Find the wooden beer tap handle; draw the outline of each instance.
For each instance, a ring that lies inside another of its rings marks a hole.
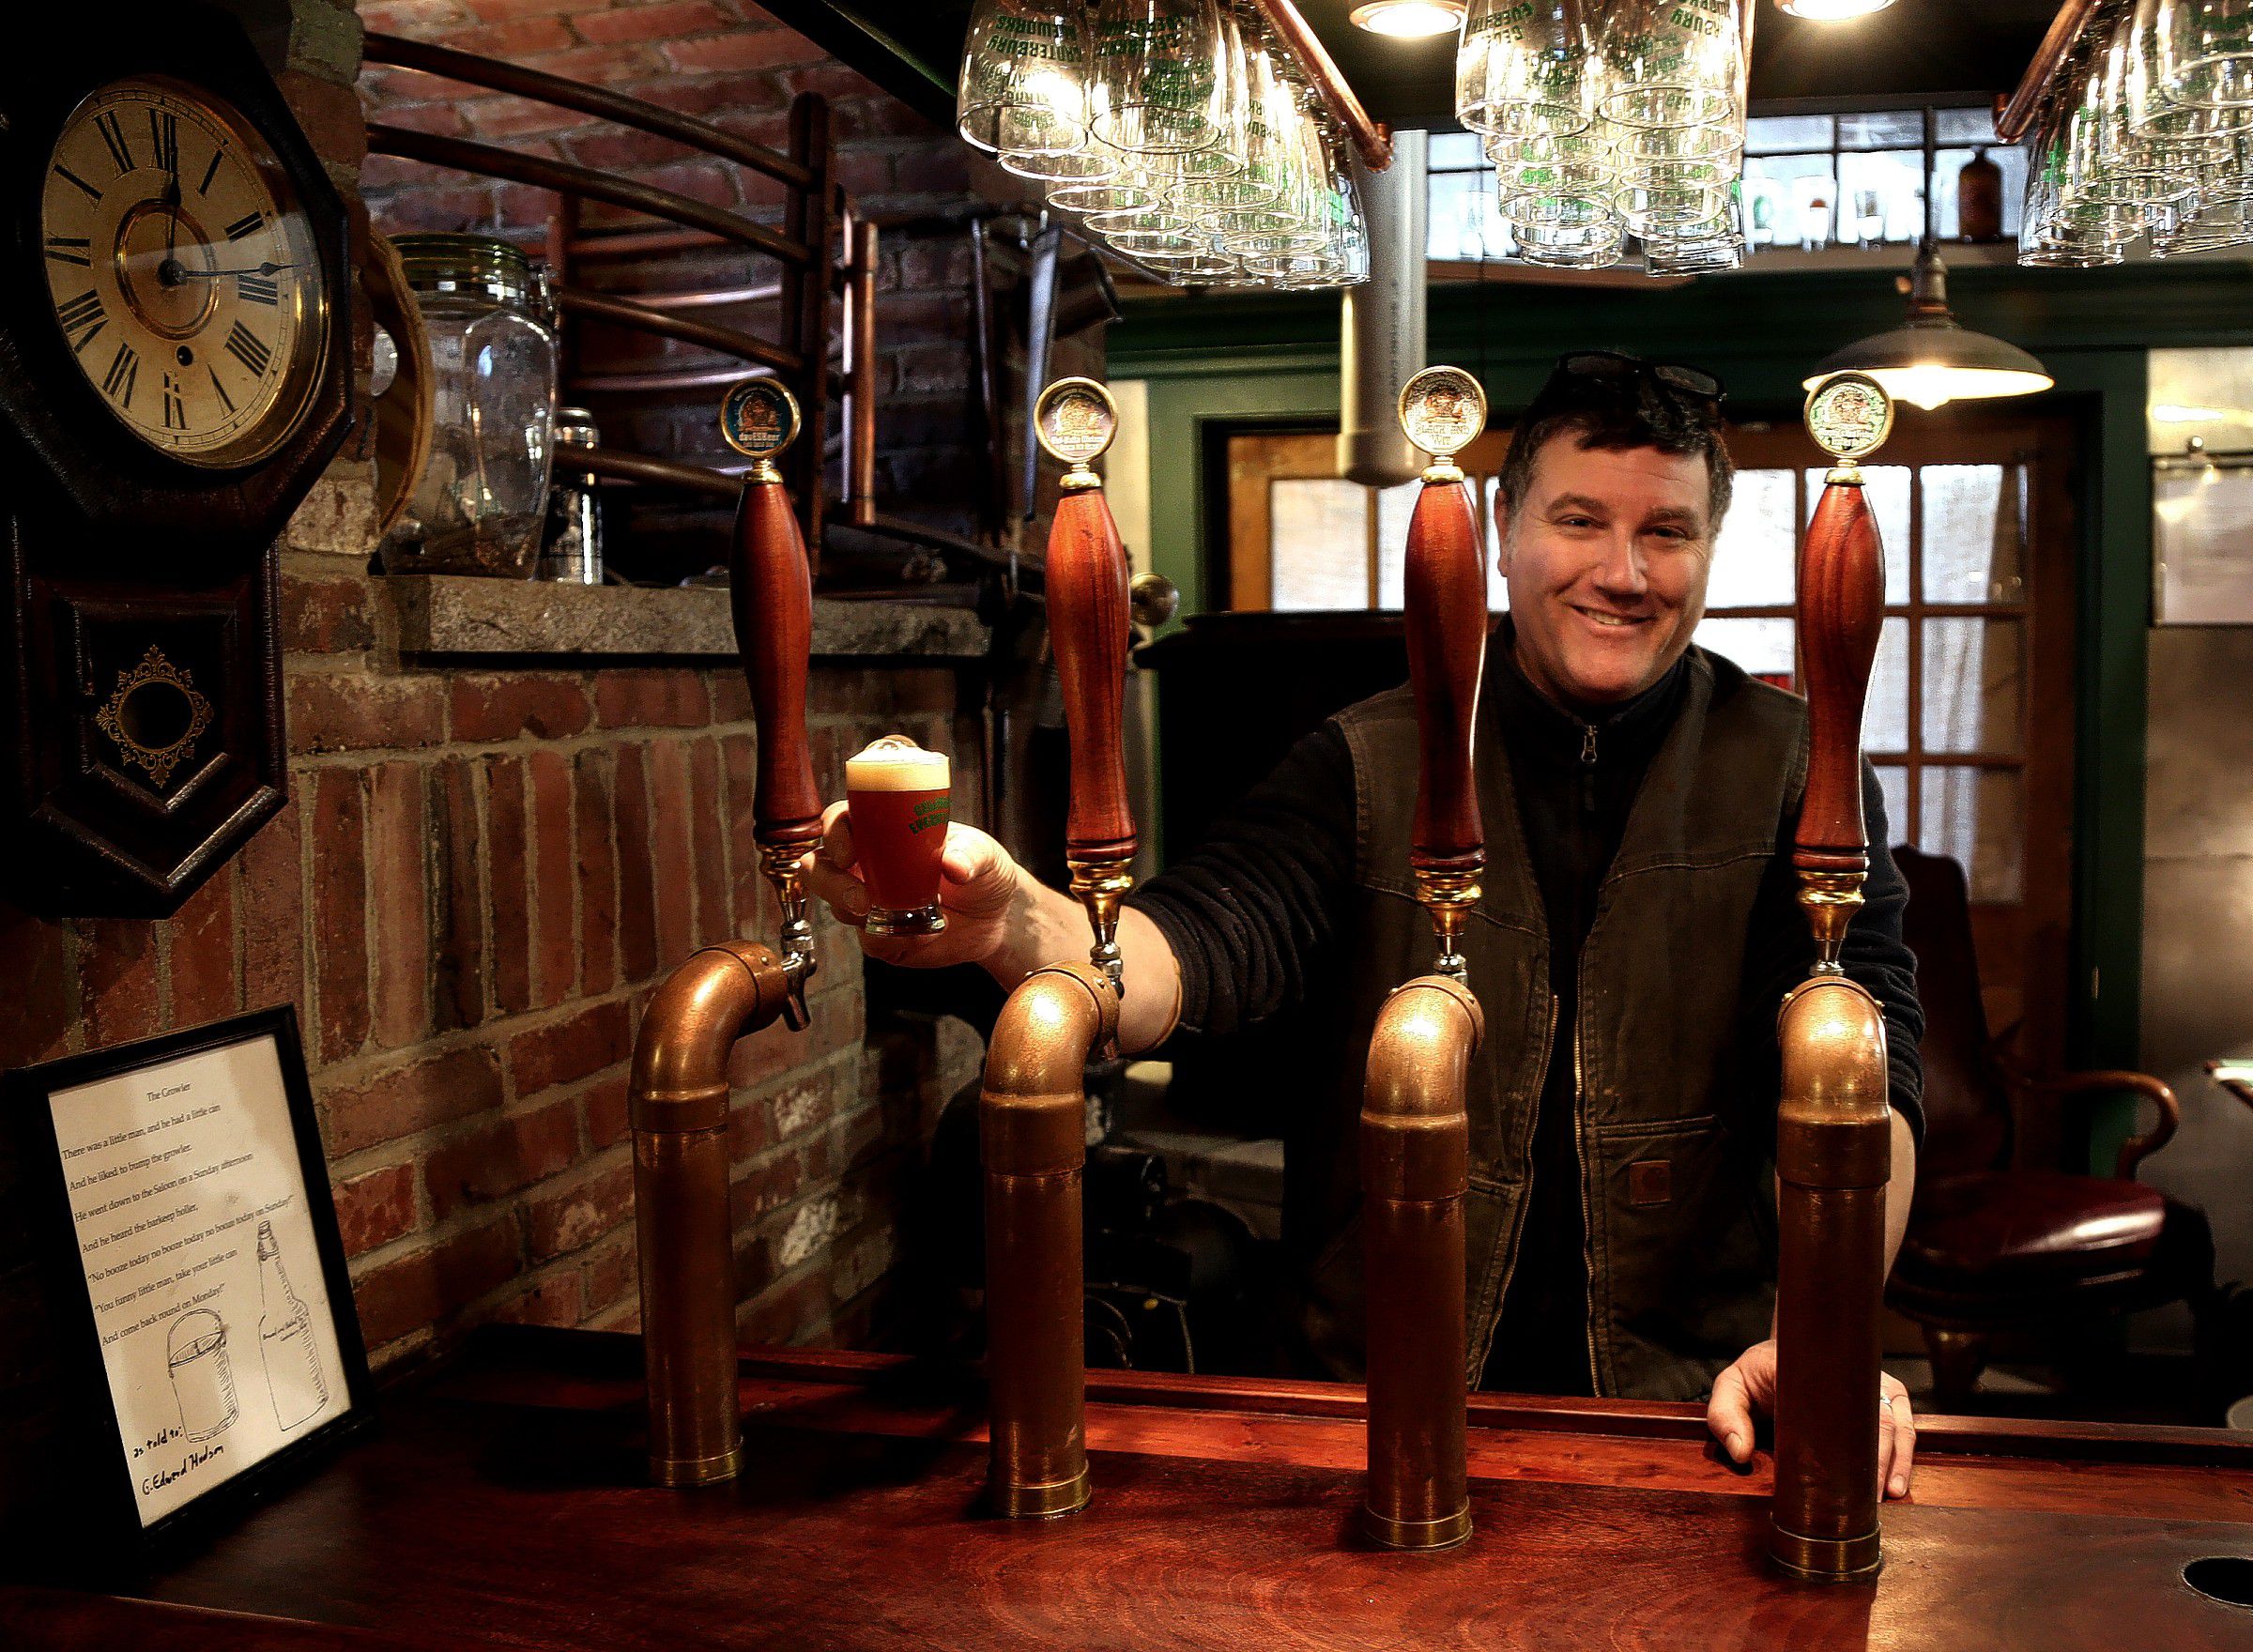
[[[751,379],[735,386],[722,405],[722,427],[728,442],[753,459],[740,498],[730,547],[730,601],[734,627],[758,728],[753,824],[764,871],[776,891],[781,909],[785,957],[791,970],[792,994],[784,1013],[791,1027],[804,1026],[803,981],[813,970],[812,936],[801,881],[801,863],[820,842],[822,802],[815,777],[805,721],[812,616],[811,581],[805,546],[774,458],[797,434],[800,414],[789,390],[774,379]]]
[[[1409,667],[1418,723],[1419,771],[1411,854],[1412,866],[1418,872],[1480,871],[1484,863],[1482,830],[1472,773],[1473,727],[1487,636],[1486,591],[1481,539],[1466,483],[1443,481],[1424,485],[1409,525],[1404,572],[1404,618]]]
[[[1468,373],[1438,366],[1416,375],[1401,394],[1401,420],[1411,441],[1433,456],[1409,526],[1404,564],[1404,626],[1418,738],[1418,785],[1409,859],[1418,898],[1429,910],[1442,944],[1438,971],[1460,980],[1466,970],[1458,946],[1465,914],[1478,898],[1486,857],[1473,771],[1474,732],[1488,627],[1482,535],[1468,486],[1451,456],[1479,434],[1486,417],[1483,392]]]
[[[813,772],[805,721],[811,623],[810,579],[800,528],[784,486],[778,481],[745,483],[735,521],[730,589],[734,626],[752,698],[758,739],[754,803],[755,835],[759,843],[810,848],[820,840],[822,803]]]
[[[1130,622],[1127,560],[1097,477],[1089,467],[1115,434],[1116,414],[1107,391],[1090,380],[1067,377],[1049,385],[1036,406],[1035,434],[1045,449],[1069,465],[1049,541],[1045,574],[1051,643],[1060,681],[1069,740],[1070,799],[1065,848],[1075,893],[1087,906],[1096,937],[1096,960],[1115,982],[1120,972],[1115,938],[1118,901],[1132,884],[1128,867],[1138,845],[1124,761],[1123,705]]]
[[[1817,945],[1818,969],[1834,973],[1847,925],[1860,906],[1869,857],[1862,802],[1861,729],[1867,689],[1882,621],[1884,565],[1878,528],[1854,462],[1875,451],[1891,428],[1892,406],[1880,386],[1859,374],[1828,378],[1809,399],[1807,420],[1818,443],[1838,459],[1806,533],[1798,562],[1798,625],[1809,711],[1808,772],[1792,857],[1802,885],[1800,895]]]

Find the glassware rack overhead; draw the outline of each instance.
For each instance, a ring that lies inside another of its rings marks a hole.
[[[2029,75],[1998,121],[1999,134],[2026,141],[2031,150],[2019,262],[2034,266],[2093,267],[2121,263],[2139,243],[2153,258],[2253,244],[2253,0],[2077,0],[2062,9]]]
[[[1470,0],[1457,55],[1456,104],[1459,120],[1481,138],[1496,178],[1496,212],[1509,229],[1514,259],[1539,267],[1590,269],[1638,262],[1651,275],[1678,275],[1739,268],[1747,246],[1742,175],[1753,8],[1748,0]]]
[[[958,84],[958,130],[1010,172],[1041,184],[1049,206],[1072,217],[1088,238],[1174,284],[1278,288],[1337,287],[1367,279],[1367,223],[1347,147],[1381,142],[1294,10],[1262,0],[979,0],[966,40]]]

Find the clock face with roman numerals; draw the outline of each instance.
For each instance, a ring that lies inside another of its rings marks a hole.
[[[53,311],[71,354],[96,394],[129,430],[154,449],[192,465],[224,468],[254,463],[287,438],[314,389],[331,313],[314,237],[277,159],[253,128],[223,104],[161,76],[115,81],[85,98],[64,124],[44,174],[40,239]]]

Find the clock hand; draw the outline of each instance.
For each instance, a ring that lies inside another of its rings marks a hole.
[[[172,153],[169,177],[160,204],[166,209],[166,260],[176,257],[179,212],[181,205],[181,192],[176,143],[176,139]]]
[[[242,275],[268,275],[286,269],[291,269],[299,267],[294,263],[278,264],[268,261],[249,268],[199,270],[181,268],[178,272],[179,280],[215,279]]]

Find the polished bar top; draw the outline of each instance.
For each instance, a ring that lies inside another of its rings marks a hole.
[[[1874,1586],[1794,1586],[1765,1568],[1769,1458],[1739,1475],[1711,1455],[1696,1406],[1474,1396],[1468,1446],[1476,1530],[1466,1546],[1436,1554],[1377,1552],[1356,1536],[1364,1436],[1360,1390],[1327,1384],[1091,1372],[1088,1431],[1097,1493],[1086,1512],[1050,1522],[1002,1522],[981,1514],[983,1394],[962,1371],[868,1354],[753,1350],[742,1364],[748,1469],[737,1484],[677,1492],[642,1485],[638,1344],[621,1335],[506,1330],[475,1338],[460,1361],[390,1396],[380,1427],[211,1545],[120,1596],[0,1583],[0,1646],[72,1649],[536,1648],[1915,1648],[1915,1652],[2253,1647],[2253,1610],[2214,1603],[2183,1583],[2182,1567],[2204,1555],[2253,1555],[2253,1443],[2216,1432],[1930,1417],[1922,1430],[1915,1502],[1886,1510],[1887,1566]]]

